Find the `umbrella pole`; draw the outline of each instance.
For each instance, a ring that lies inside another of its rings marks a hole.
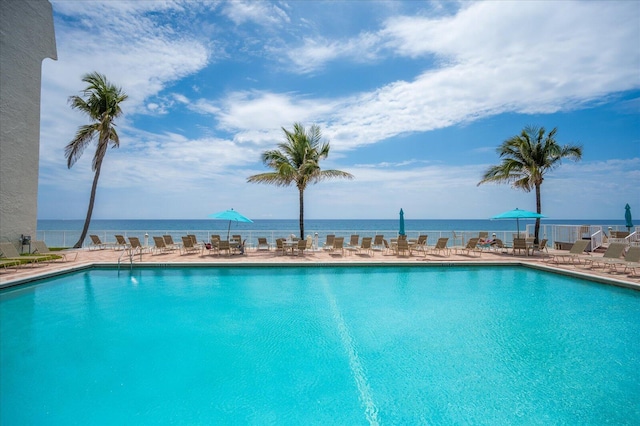
[[[229,241],[230,231],[231,220],[229,221],[228,230],[227,241]]]

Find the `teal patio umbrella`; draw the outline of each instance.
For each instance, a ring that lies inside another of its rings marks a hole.
[[[400,215],[399,224],[399,235],[405,235],[405,231],[404,214],[402,207],[399,214]]]
[[[491,219],[516,219],[517,227],[517,233],[519,238],[519,219],[530,219],[545,218],[546,216],[534,212],[523,210],[516,208],[516,209],[508,211],[492,217]]]
[[[238,222],[253,223],[253,221],[239,213],[232,208],[232,209],[227,210],[215,213],[208,215],[209,218],[225,220],[229,220],[227,240],[229,240],[230,228],[232,221]]]
[[[625,219],[626,225],[625,225],[628,229],[629,233],[630,232],[632,227],[634,226],[632,222],[632,217],[630,208],[629,204],[626,204],[625,209]]]

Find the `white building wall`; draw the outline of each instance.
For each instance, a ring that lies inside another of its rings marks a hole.
[[[21,250],[19,242],[21,234],[29,235],[35,238],[37,223],[37,205],[40,129],[41,64],[44,58],[57,59],[52,6],[48,0],[0,0],[0,241],[12,241]]]

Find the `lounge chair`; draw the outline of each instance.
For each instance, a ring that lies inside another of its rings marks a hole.
[[[499,250],[500,250],[501,253],[507,253],[507,249],[504,244],[502,240],[498,238],[496,238],[492,240],[492,242],[491,247],[495,249],[496,251]]]
[[[139,254],[141,255],[146,252],[149,252],[149,249],[142,246],[138,237],[128,237],[130,243],[129,248],[130,254]]]
[[[326,236],[326,240],[324,244],[323,245],[323,249],[326,250],[330,251],[333,249],[334,239],[335,241],[335,236],[334,234],[330,234]]]
[[[372,253],[372,242],[373,238],[371,237],[363,237],[359,246],[351,246],[345,247],[345,250],[352,253],[358,253],[365,252]]]
[[[340,251],[341,255],[344,255],[344,237],[335,237],[333,243],[332,247],[330,251],[332,253],[339,251]]]
[[[154,244],[154,246],[152,254],[159,254],[168,252],[170,250],[166,244],[164,238],[162,237],[157,236],[153,236]]]
[[[31,255],[27,255],[23,256],[18,253],[17,249],[11,242],[5,242],[0,244],[0,251],[2,255],[1,259],[4,261],[18,261],[21,263],[27,263],[33,266],[37,263],[42,262],[46,262],[53,259],[48,255],[35,256]]]
[[[62,262],[75,261],[78,255],[78,251],[64,252],[66,251],[52,251],[49,249],[44,241],[32,241],[32,245],[34,248],[34,254],[45,255],[51,256],[53,261],[58,260]],[[73,259],[70,259],[73,254]],[[66,256],[69,255],[69,257]]]
[[[5,271],[10,267],[15,267],[16,272],[21,264],[22,263],[18,260],[11,260],[3,258],[0,258],[0,265]]]
[[[477,252],[481,257],[481,251],[477,246],[479,239],[479,238],[475,237],[477,238],[470,238],[465,247],[460,247],[456,249],[456,253],[462,252],[468,255],[472,255],[470,254],[475,253]]]
[[[612,258],[602,259],[606,266],[608,266],[611,272],[618,272],[617,267],[618,265],[625,266],[624,272],[626,271],[627,265],[631,265],[640,262],[640,246],[632,246],[627,249],[623,259],[614,259]],[[620,243],[622,244],[626,246],[626,243]]]
[[[263,250],[264,251],[269,251],[271,248],[270,244],[268,242],[266,237],[258,237],[258,242],[256,248],[259,251]]]
[[[355,235],[351,235],[350,238],[349,242],[345,248],[353,248],[357,249],[359,245],[359,235],[357,234],[353,234]]]
[[[447,246],[449,238],[447,237],[442,237],[437,240],[437,241],[434,247],[428,250],[435,253],[435,254],[439,254],[441,253],[446,256],[450,256],[450,250]],[[425,253],[426,257],[427,253]]]
[[[627,246],[623,243],[612,243],[606,250],[602,257],[596,256],[591,256],[587,259],[585,259],[585,267],[590,266],[591,268],[601,266],[604,268],[615,264],[621,261],[621,257],[624,251]]]
[[[378,251],[382,252],[383,251],[387,249],[384,245],[384,237],[382,234],[378,234],[376,235],[375,235],[373,240],[371,249],[373,252]]]
[[[576,259],[579,263],[581,259],[585,258],[584,252],[591,240],[577,240],[570,249],[568,253],[555,253],[550,255],[549,263],[575,263]]]
[[[209,252],[205,254],[213,254],[219,251],[219,244],[220,240],[218,236],[216,236],[212,235],[210,238],[210,242],[208,243],[203,244],[202,249],[202,253],[200,253],[204,256],[205,252]]]
[[[428,236],[426,235],[419,235],[419,236],[416,242],[412,247],[412,251],[421,252],[425,254],[426,254],[427,250],[427,244]]]
[[[202,248],[194,242],[193,236],[187,235],[189,236],[183,236],[181,237],[183,242],[181,249],[181,255],[199,252]]]
[[[120,249],[124,250],[128,248],[129,245],[123,235],[116,234],[115,236],[116,242],[113,246],[114,249]]]
[[[624,264],[625,268],[623,273],[627,273],[630,275],[638,275],[637,272],[640,268],[640,246],[633,246],[629,248],[626,254]]]
[[[365,251],[364,252],[372,253],[372,242],[373,238],[371,237],[363,237],[358,253]]]
[[[179,248],[179,244],[176,244],[170,234],[167,234],[162,237],[164,240],[166,248],[171,251],[180,249]]]
[[[108,245],[105,243],[103,243],[97,235],[90,235],[91,242],[89,246],[89,249],[98,249],[103,250],[101,249],[106,249]]]

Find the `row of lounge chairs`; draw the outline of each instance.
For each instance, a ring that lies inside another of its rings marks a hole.
[[[25,265],[32,267],[40,263],[59,262],[63,262],[74,261],[77,257],[78,251],[50,251],[44,241],[32,241],[31,244],[33,251],[26,255],[21,255],[13,244],[9,242],[0,243],[0,265],[4,271],[12,268],[17,269]]]
[[[585,251],[590,240],[578,240],[573,245],[571,249],[565,253],[555,253],[550,256],[549,263],[558,265],[563,264],[569,264],[578,267],[593,269],[596,268],[601,268],[610,272],[637,275],[640,270],[640,246],[629,246],[624,243],[611,243],[602,256],[594,256]],[[619,267],[624,269],[618,269]]]

